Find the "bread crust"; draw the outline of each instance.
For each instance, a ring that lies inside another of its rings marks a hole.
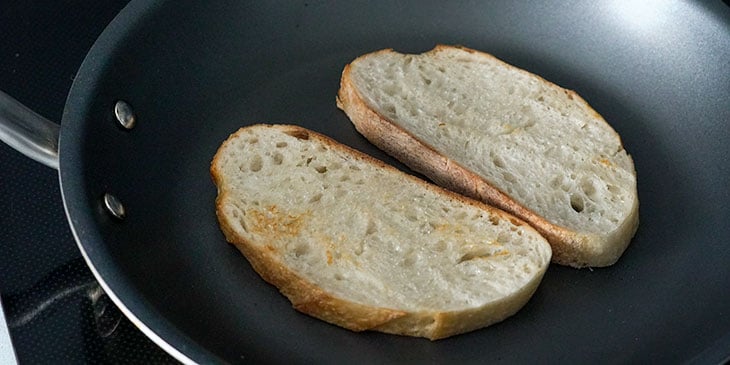
[[[548,221],[537,213],[522,205],[475,173],[438,152],[432,147],[376,111],[368,105],[358,91],[351,75],[352,65],[360,59],[381,53],[392,53],[393,49],[385,49],[358,57],[344,68],[336,101],[337,106],[345,112],[357,130],[376,146],[418,172],[428,177],[437,184],[463,195],[497,207],[506,211],[529,223],[549,241],[553,251],[552,259],[554,263],[578,268],[610,266],[617,261],[629,244],[638,227],[638,199],[635,199],[630,215],[617,229],[604,236],[588,233],[576,232]],[[455,48],[493,60],[504,67],[525,73],[552,88],[557,88],[579,103],[597,119],[607,124],[600,114],[590,107],[588,103],[574,91],[565,89],[529,72],[510,65],[489,54],[464,47],[438,45],[433,49],[425,53],[435,53]],[[617,139],[621,140],[617,133],[611,129]]]
[[[542,279],[548,265],[528,283],[511,295],[479,307],[461,311],[439,312],[412,312],[366,305],[334,296],[296,273],[280,260],[274,247],[262,249],[235,232],[231,217],[224,212],[230,194],[224,182],[221,165],[221,155],[227,144],[234,140],[248,128],[278,128],[288,134],[316,140],[335,150],[339,150],[378,167],[398,174],[428,189],[443,195],[445,199],[452,199],[480,208],[492,215],[532,230],[530,226],[510,214],[480,202],[428,183],[414,176],[406,174],[370,156],[339,143],[321,134],[294,125],[255,125],[242,128],[227,139],[219,149],[211,164],[210,173],[218,191],[216,202],[216,213],[220,227],[227,241],[234,245],[245,257],[257,273],[267,282],[278,288],[290,301],[295,309],[306,314],[354,331],[372,330],[394,334],[422,337],[435,340],[485,327],[505,319],[523,307],[534,293]]]

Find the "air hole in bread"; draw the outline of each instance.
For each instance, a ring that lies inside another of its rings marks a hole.
[[[318,193],[314,195],[309,199],[309,203],[313,203],[318,202],[320,201],[323,195],[324,194]]]
[[[241,229],[246,232],[248,232],[248,227],[244,218],[245,217],[239,217],[238,221],[239,221]]]
[[[340,281],[344,280],[344,276],[343,275],[339,273],[335,273],[334,275],[334,279],[338,281]]]
[[[484,247],[473,247],[470,251],[465,253],[457,260],[457,264],[460,264],[464,262],[487,257],[491,255],[488,248]]]
[[[321,165],[323,166],[316,166],[315,169],[318,173],[322,173],[322,174],[327,172],[328,170],[327,166]]]
[[[512,237],[511,233],[504,231],[503,231],[499,233],[497,237],[497,242],[505,243],[509,243],[511,241]]]
[[[236,204],[227,206],[228,210],[233,218],[238,218],[242,216],[245,216],[245,212],[241,210]],[[242,199],[241,205],[246,205],[246,201]]]
[[[298,129],[292,129],[294,130],[289,130],[285,131],[285,133],[291,136],[301,140],[309,140],[309,134],[307,131]]]
[[[578,213],[580,213],[585,210],[583,209],[585,208],[584,201],[582,197],[582,196],[576,194],[572,194],[570,198],[570,205],[573,210]]]
[[[364,251],[365,245],[363,241],[360,241],[358,245],[356,246],[354,250],[354,254],[357,256],[361,256],[362,255]]]
[[[497,167],[500,168],[504,168],[505,166],[505,164],[502,158],[501,157],[496,155],[492,152],[490,152],[490,155],[492,159],[493,164]]]
[[[549,183],[552,188],[557,188],[561,186],[562,182],[562,178],[561,176],[557,176],[553,178],[552,178]]]
[[[293,251],[293,252],[296,258],[308,255],[310,253],[310,249],[308,245],[305,243],[300,243],[298,244],[297,244]]]
[[[395,105],[391,104],[389,104],[384,106],[384,110],[388,113],[392,115],[395,115],[396,113],[396,109]]]
[[[438,240],[434,245],[434,250],[437,252],[442,252],[446,250],[448,246],[445,240]]]
[[[408,111],[409,109],[409,114],[413,117],[415,117],[419,115],[419,111],[418,110],[415,106],[416,105],[409,105]]]
[[[511,183],[515,183],[517,182],[517,178],[511,173],[506,171],[503,171],[502,174],[504,179],[509,182]]]
[[[458,116],[464,115],[467,110],[467,105],[464,103],[457,103],[453,108],[454,113]]]
[[[386,94],[390,96],[394,96],[397,94],[399,94],[400,90],[397,84],[393,83],[385,85],[384,85],[382,89]]]
[[[281,165],[283,162],[283,155],[280,153],[277,152],[273,154],[272,158],[275,165]]]
[[[365,235],[371,235],[377,232],[377,227],[374,221],[372,220],[368,220],[367,226],[365,231]]]
[[[254,155],[251,159],[249,167],[252,172],[256,172],[260,171],[263,167],[263,161],[261,156],[259,155]]]
[[[256,144],[258,142],[258,138],[257,137],[253,137],[249,139],[248,138],[248,143],[252,144]]]
[[[416,257],[411,253],[408,253],[402,262],[402,265],[406,267],[408,267],[413,266],[416,261]]]
[[[244,218],[245,214],[245,212],[241,210],[238,206],[234,205],[228,205],[226,208],[228,212],[233,219],[239,223],[239,225],[243,231],[248,231]]]
[[[581,189],[589,198],[594,197],[596,193],[596,189],[592,180],[588,178],[581,180]]]
[[[275,146],[278,148],[283,148],[288,146],[287,142],[281,141],[282,142],[277,142]]]

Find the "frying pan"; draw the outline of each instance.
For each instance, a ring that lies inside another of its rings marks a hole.
[[[157,344],[183,362],[433,363],[534,362],[720,362],[730,354],[730,196],[728,192],[730,146],[730,9],[721,2],[530,2],[345,2],[138,1],[127,5],[94,44],[74,79],[62,118],[57,148],[55,127],[3,95],[2,139],[48,165],[58,164],[63,203],[78,246],[101,285],[123,312]],[[639,231],[621,260],[610,268],[578,270],[552,265],[532,300],[517,315],[486,329],[436,342],[369,332],[353,333],[300,314],[275,289],[262,281],[235,248],[225,242],[214,217],[215,190],[208,175],[208,165],[219,144],[240,126],[261,122],[296,123],[323,133],[408,171],[360,137],[334,103],[342,66],[360,54],[387,47],[406,52],[425,52],[437,43],[460,44],[485,51],[580,93],[621,135],[636,164],[641,209]],[[129,130],[117,121],[133,114],[135,125]]]

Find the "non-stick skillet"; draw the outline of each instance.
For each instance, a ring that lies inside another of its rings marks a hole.
[[[629,362],[721,359],[730,354],[730,198],[728,194],[730,143],[730,9],[722,3],[637,3],[632,2],[568,3],[377,2],[345,3],[295,2],[131,2],[98,39],[80,69],[69,94],[60,129],[59,174],[65,210],[82,253],[109,295],[146,334],[180,360],[194,362],[420,362]],[[436,43],[457,43],[486,51],[580,93],[613,125],[634,157],[639,178],[641,226],[625,257],[609,269],[579,270],[552,266],[532,301],[515,316],[488,329],[436,342],[371,333],[352,333],[299,314],[272,287],[262,282],[235,249],[226,244],[216,225],[213,208],[214,193],[207,167],[219,143],[240,126],[257,122],[299,123],[397,165],[359,136],[333,104],[342,66],[361,53],[387,47],[413,52],[428,50]],[[134,114],[134,126],[129,129],[118,122]]]

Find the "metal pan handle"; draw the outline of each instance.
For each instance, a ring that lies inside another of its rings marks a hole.
[[[59,167],[58,146],[60,126],[36,113],[0,90],[0,140],[32,159],[57,170]]]

